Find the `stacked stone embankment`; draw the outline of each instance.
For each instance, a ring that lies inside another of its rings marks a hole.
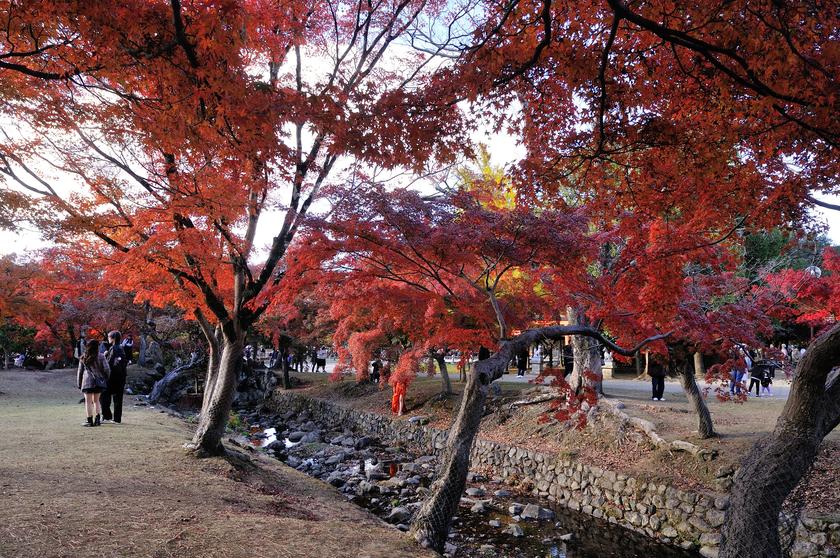
[[[717,557],[721,528],[729,501],[727,494],[682,490],[657,481],[650,481],[594,466],[587,465],[559,455],[478,439],[472,450],[471,467],[501,477],[511,483],[524,483],[533,486],[534,494],[556,502],[560,505],[616,524],[662,542],[686,548],[699,549],[702,556]],[[332,402],[292,393],[276,392],[270,402],[278,411],[305,410],[325,425],[342,425],[367,435],[376,436],[393,444],[404,444],[426,454],[438,454],[445,447],[448,431],[425,425],[422,420],[400,418],[360,411]],[[802,558],[812,556],[838,556],[840,552],[840,518],[828,519],[802,516],[797,526],[791,557]]]

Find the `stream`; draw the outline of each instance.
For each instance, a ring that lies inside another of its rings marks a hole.
[[[500,479],[469,473],[468,483],[450,532],[444,555],[453,558],[481,557],[516,558],[608,558],[656,557],[669,558],[698,557],[699,553],[667,545],[603,520],[559,506],[507,485]],[[244,441],[295,468],[332,485],[353,503],[365,508],[400,530],[407,531],[413,515],[427,496],[436,471],[437,457],[413,453],[402,446],[389,446],[378,439],[348,430],[325,429],[304,412],[275,416],[245,415],[242,420],[251,425]]]

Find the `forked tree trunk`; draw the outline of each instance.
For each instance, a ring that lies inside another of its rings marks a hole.
[[[698,434],[701,439],[711,438],[716,436],[712,419],[710,412],[703,396],[696,382],[694,364],[689,361],[685,361],[680,366],[680,381],[688,399],[698,417]]]
[[[477,362],[469,375],[458,413],[449,432],[446,448],[442,456],[437,478],[431,486],[431,494],[418,511],[411,526],[410,535],[422,545],[443,552],[453,516],[457,510],[465,485],[470,462],[470,454],[480,423],[490,386],[493,381],[502,377],[513,355],[545,339],[558,340],[572,334],[587,335],[601,338],[614,351],[629,357],[646,343],[666,336],[658,336],[648,339],[633,349],[624,349],[602,338],[599,333],[589,328],[577,326],[550,326],[526,331],[512,339],[503,341],[500,350],[488,359]]]
[[[222,439],[228,421],[243,357],[244,335],[234,339],[229,339],[226,334],[223,340],[217,376],[207,404],[201,413],[198,427],[191,443],[187,445],[188,449],[194,452],[199,456],[220,455],[224,454]]]
[[[447,364],[443,355],[435,355],[435,359],[438,365],[439,370],[441,375],[442,387],[442,393],[448,395],[452,395],[452,390],[450,378],[448,374]]]
[[[831,374],[832,368],[840,366],[840,323],[812,342],[798,366],[787,401],[772,433],[759,440],[744,460],[735,480],[722,532],[720,558],[779,558],[783,555],[779,535],[779,516],[784,501],[813,464],[823,439],[840,421],[840,382],[836,374]]]

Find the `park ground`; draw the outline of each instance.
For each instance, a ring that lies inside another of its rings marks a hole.
[[[719,437],[701,441],[697,435],[697,418],[679,383],[673,380],[666,383],[665,402],[651,401],[650,381],[627,379],[605,380],[604,389],[609,399],[623,403],[626,414],[652,421],[658,434],[669,441],[684,440],[717,453],[716,459],[706,461],[687,453],[654,448],[644,436],[617,426],[617,421],[607,414],[581,430],[569,429],[555,423],[541,424],[540,417],[546,410],[548,404],[523,406],[511,411],[510,402],[529,399],[541,388],[530,382],[535,374],[522,379],[510,374],[497,381],[500,391],[489,400],[487,413],[481,424],[480,436],[497,442],[555,453],[590,464],[688,489],[720,491],[719,478],[723,472],[734,470],[759,438],[772,431],[789,393],[789,383],[780,379],[774,386],[774,397],[751,398],[744,402],[720,401],[711,385],[706,398]],[[347,377],[341,382],[330,381],[325,374],[295,374],[303,384],[301,393],[371,412],[390,414],[390,388],[381,389],[371,384],[357,385],[354,379]],[[840,495],[836,482],[840,466],[840,432],[836,430],[826,438],[820,455],[801,493],[812,513],[840,516]],[[406,401],[407,417],[419,415],[428,416],[432,425],[444,429],[448,429],[459,404],[464,385],[453,380],[453,397],[440,398],[441,384],[439,376],[420,376],[410,385]]]
[[[231,457],[197,460],[186,456],[180,446],[189,438],[190,425],[157,409],[135,406],[133,397],[127,396],[123,424],[82,429],[83,412],[72,371],[27,371],[18,369],[0,371],[0,558],[47,557],[286,557],[406,557],[435,556],[411,544],[404,535],[352,504],[327,485],[276,462],[235,454]]]

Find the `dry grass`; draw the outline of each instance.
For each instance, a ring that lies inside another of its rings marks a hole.
[[[197,460],[186,457],[180,447],[189,435],[187,424],[150,408],[134,407],[129,397],[123,425],[104,425],[96,429],[81,428],[83,409],[70,371],[32,372],[0,370],[0,503],[0,557],[194,557],[357,557],[434,556],[409,543],[404,535],[348,502],[328,485],[279,464],[246,456]]]

